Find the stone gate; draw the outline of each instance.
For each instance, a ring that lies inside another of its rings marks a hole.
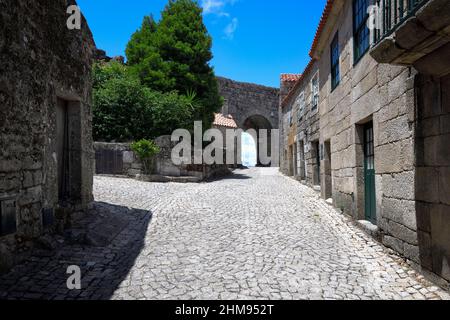
[[[271,144],[270,135],[271,129],[278,129],[279,125],[278,121],[279,117],[278,109],[279,105],[279,89],[255,84],[239,82],[224,78],[218,76],[219,92],[224,98],[224,104],[222,110],[222,114],[226,116],[232,116],[238,128],[245,130],[253,129],[257,131],[266,129],[269,133],[269,144],[268,149],[270,155]],[[260,137],[258,135],[256,143],[257,148],[259,148],[259,141]],[[259,157],[259,152],[257,152],[258,156],[258,165],[261,165]]]
[[[239,128],[246,129],[254,128],[255,129],[278,129],[279,89],[255,84],[239,82],[224,78],[218,77],[218,81],[220,94],[224,97],[225,101],[222,113],[226,115],[232,115]]]

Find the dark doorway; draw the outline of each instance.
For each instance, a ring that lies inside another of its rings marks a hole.
[[[306,167],[305,156],[304,147],[304,143],[305,142],[301,141],[299,143],[299,159],[300,179],[305,180],[306,178]]]
[[[57,168],[58,182],[58,197],[60,202],[64,202],[68,200],[68,173],[69,169],[68,148],[68,122],[67,101],[60,99],[57,100],[56,125],[57,130],[56,141]]]
[[[326,141],[324,144],[324,188],[323,195],[325,199],[328,199],[332,197],[332,178],[331,157],[331,145],[330,141]]]
[[[314,184],[320,186],[321,184],[321,168],[320,149],[320,145],[319,141],[315,142],[314,143],[315,161],[315,175]]]
[[[365,192],[365,219],[375,224],[377,223],[376,214],[376,203],[375,180],[375,174],[374,151],[374,142],[373,123],[371,122],[364,126],[364,170]]]
[[[57,167],[58,197],[60,204],[64,206],[71,203],[75,203],[81,201],[81,192],[82,176],[81,172],[82,164],[81,153],[82,155],[81,140],[81,129],[80,106],[79,102],[66,101],[58,98],[56,112],[56,147]]]
[[[294,177],[297,177],[298,175],[298,156],[297,143],[294,143],[293,146],[293,173]]]

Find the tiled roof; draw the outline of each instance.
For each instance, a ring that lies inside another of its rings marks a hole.
[[[319,41],[324,29],[327,22],[335,1],[336,0],[327,0],[327,2],[324,10],[317,30],[315,36],[309,55],[313,58],[313,54],[318,45]]]
[[[301,85],[303,80],[309,73],[314,64],[315,60],[316,59],[311,59],[301,76],[297,81],[296,83],[282,102],[281,104],[281,108],[284,108],[290,100],[291,100],[299,86]]]
[[[217,114],[213,114],[215,115],[215,119],[213,123],[213,125],[218,127],[233,128],[237,129],[238,127],[235,121],[231,115],[226,116],[222,114],[218,113]]]
[[[298,80],[301,76],[301,74],[281,74],[281,81],[284,82],[294,82],[298,81]]]

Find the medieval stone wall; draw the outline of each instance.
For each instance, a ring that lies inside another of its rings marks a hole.
[[[218,77],[219,91],[221,95],[225,98],[225,108],[227,109],[225,113],[231,114],[239,127],[243,129],[246,120],[255,115],[262,116],[268,120],[273,128],[270,129],[278,129],[278,123],[279,89],[267,87],[259,85],[234,81],[226,78]]]
[[[152,181],[157,182],[168,182],[172,181],[183,182],[202,181],[217,176],[221,176],[228,175],[230,172],[227,165],[223,164],[207,165],[175,165],[172,160],[172,150],[177,144],[171,141],[171,136],[161,136],[154,140],[161,150],[154,160],[154,169]],[[96,174],[117,175],[121,175],[135,178],[144,174],[142,163],[132,150],[130,143],[111,143],[95,142],[94,147],[97,155],[96,166]],[[121,168],[121,172],[108,172],[112,167],[106,168],[98,163],[100,160],[107,164],[116,161],[121,162],[117,168]],[[189,180],[188,177],[193,177],[199,180]],[[107,159],[101,159],[101,153]],[[170,179],[172,178],[183,178],[181,179]]]
[[[10,216],[9,221],[16,224],[16,231],[0,237],[0,266],[9,267],[16,262],[17,255],[13,254],[32,246],[30,240],[40,236],[44,231],[44,225],[51,225],[54,218],[58,221],[58,184],[56,143],[57,139],[56,122],[56,109],[59,100],[68,104],[71,130],[69,140],[77,146],[70,151],[71,161],[76,162],[81,170],[70,174],[70,178],[79,183],[76,187],[78,194],[71,199],[75,210],[86,208],[92,200],[93,151],[92,147],[90,98],[91,92],[90,74],[91,58],[95,45],[85,20],[83,18],[81,30],[68,30],[66,23],[68,17],[66,13],[67,7],[74,1],[58,0],[50,1],[0,0],[0,85],[0,201],[2,205],[2,217]]]

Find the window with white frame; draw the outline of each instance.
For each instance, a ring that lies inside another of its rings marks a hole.
[[[311,82],[312,101],[312,110],[313,110],[317,109],[319,102],[319,80],[318,73],[316,73]]]
[[[298,120],[300,121],[303,117],[305,110],[306,105],[305,96],[304,92],[301,92],[297,99],[298,110]]]

